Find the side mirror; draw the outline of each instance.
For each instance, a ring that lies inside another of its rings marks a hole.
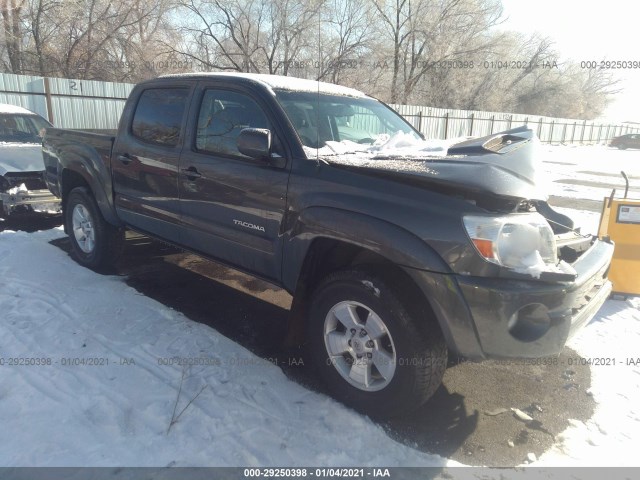
[[[271,146],[271,133],[269,129],[249,128],[244,128],[240,133],[236,141],[239,152],[249,157],[259,160],[265,160],[269,158]]]

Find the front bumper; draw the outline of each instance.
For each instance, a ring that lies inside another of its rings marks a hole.
[[[429,299],[433,299],[433,287],[439,285],[438,298],[432,305],[451,351],[461,356],[473,359],[494,358],[536,358],[558,354],[571,336],[592,319],[610,294],[612,288],[607,276],[613,253],[613,244],[597,240],[572,266],[579,276],[572,282],[549,282],[434,274],[413,274]]]
[[[4,217],[7,217],[23,213],[44,213],[55,214],[61,212],[61,206],[60,199],[55,196],[47,189],[38,190],[20,191],[14,194],[6,193],[0,193],[0,202],[2,206],[2,213]]]

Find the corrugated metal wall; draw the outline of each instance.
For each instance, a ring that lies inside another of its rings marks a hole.
[[[111,129],[116,128],[126,100],[134,85],[133,84],[49,78],[49,87],[54,125],[64,128]]]
[[[41,77],[6,74],[0,74],[0,103],[10,104],[23,107],[35,112],[47,118],[47,111],[45,94],[44,89],[44,79]]]
[[[56,78],[47,78],[7,74],[0,74],[0,103],[4,103],[21,106],[35,112],[52,121],[55,126],[63,128],[86,129],[116,129],[117,125],[126,100],[134,85],[132,84]]]
[[[8,74],[0,74],[0,102],[22,106],[52,120],[55,126],[63,128],[94,129],[115,129],[127,98],[133,88],[133,84],[28,76]],[[600,143],[622,134],[640,132],[639,126],[627,124],[615,124],[529,115],[447,109],[422,106],[402,105],[390,105],[428,137],[441,139],[471,136],[484,136],[514,127],[526,124],[533,128],[543,142],[556,143]]]

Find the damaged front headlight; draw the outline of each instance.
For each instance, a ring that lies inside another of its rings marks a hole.
[[[544,217],[537,213],[526,213],[501,216],[463,216],[463,223],[470,238],[478,253],[488,261],[521,273],[526,273],[538,278],[542,272],[570,273],[567,269],[559,266],[558,261],[555,237],[549,224]]]

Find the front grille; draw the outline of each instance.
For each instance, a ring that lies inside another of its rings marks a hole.
[[[44,172],[11,172],[4,175],[10,186],[10,188],[17,187],[24,183],[28,190],[35,190],[48,189],[44,180]]]

